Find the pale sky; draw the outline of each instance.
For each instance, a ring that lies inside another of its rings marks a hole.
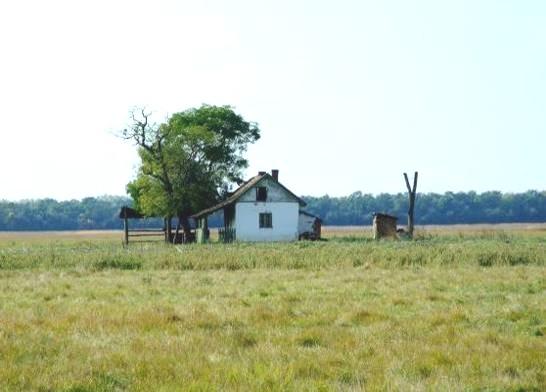
[[[546,188],[546,2],[541,0],[319,1],[276,0],[184,1],[0,1],[0,199],[12,200],[47,197],[66,199],[125,193],[125,184],[134,177],[138,161],[134,147],[114,135],[128,123],[128,111],[135,106],[147,106],[160,122],[169,114],[202,104],[231,105],[248,120],[259,122],[263,137],[248,150],[248,177],[261,170],[280,169],[280,180],[298,195],[347,195],[358,190],[367,193],[406,192],[402,172],[420,170],[419,192],[502,190],[512,192]]]

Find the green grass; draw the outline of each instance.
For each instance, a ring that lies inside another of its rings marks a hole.
[[[120,247],[118,239],[42,238],[38,240],[0,239],[0,390],[87,391],[135,390],[403,390],[538,391],[546,390],[546,233],[509,232],[422,234],[414,242],[372,242],[365,236],[354,234],[336,237],[327,242],[282,244],[243,244],[176,247],[157,245],[135,245],[126,250]]]

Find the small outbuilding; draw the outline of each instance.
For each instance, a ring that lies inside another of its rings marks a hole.
[[[299,224],[298,222],[299,239],[317,240],[321,238],[321,232],[322,220],[318,217],[306,211],[300,209],[299,214]]]
[[[120,211],[119,218],[123,220],[123,244],[128,246],[130,237],[163,237],[166,242],[182,243],[180,238],[174,239],[172,232],[170,235],[166,229],[166,223],[164,220],[164,227],[155,229],[145,228],[136,228],[130,229],[129,224],[129,220],[136,220],[145,219],[146,217],[131,207],[123,206]],[[142,240],[138,242],[149,241],[147,240]]]
[[[384,238],[398,239],[397,228],[397,217],[388,214],[382,213],[374,213],[373,218],[373,238],[377,240]]]

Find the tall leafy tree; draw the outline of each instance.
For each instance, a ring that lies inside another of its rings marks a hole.
[[[172,115],[163,124],[150,123],[150,114],[142,110],[131,114],[132,125],[123,131],[123,136],[136,143],[141,162],[136,179],[127,185],[128,192],[134,200],[136,208],[145,215],[166,217],[168,222],[175,216],[185,232],[189,232],[189,216],[217,201],[230,183],[241,181],[242,170],[248,166],[248,161],[243,157],[248,145],[258,140],[261,132],[256,124],[245,120],[229,106],[217,106],[203,105],[198,108],[192,108]]]

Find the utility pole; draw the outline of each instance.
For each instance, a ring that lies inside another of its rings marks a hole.
[[[414,209],[416,193],[417,184],[418,176],[418,172],[414,172],[413,189],[410,185],[408,177],[406,173],[404,173],[404,177],[408,192],[409,201],[408,218],[408,232],[409,238],[413,238],[414,224]]]

